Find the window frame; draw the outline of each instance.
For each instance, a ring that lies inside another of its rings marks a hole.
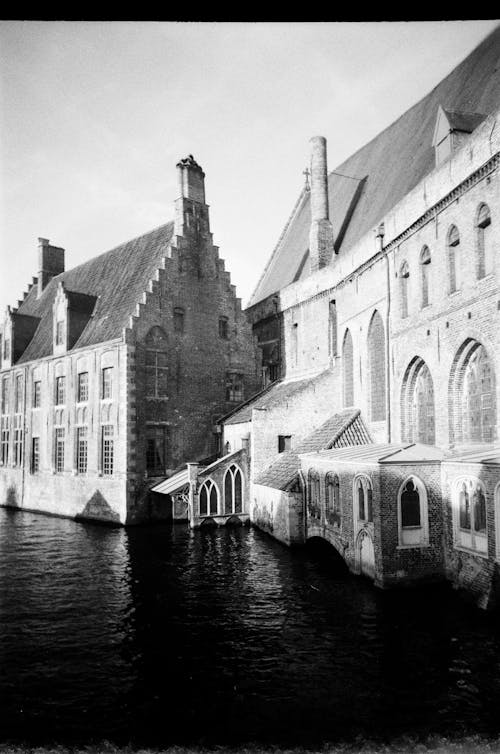
[[[398,549],[405,549],[424,548],[429,546],[429,530],[428,499],[427,490],[423,481],[416,474],[410,474],[403,480],[398,489],[397,496],[398,547]],[[413,483],[414,489],[418,493],[419,505],[419,515],[420,523],[417,525],[403,525],[403,495],[409,483]]]
[[[89,398],[89,371],[83,371],[77,373],[77,403],[84,403],[88,402]]]
[[[488,531],[487,516],[488,512],[487,505],[486,489],[482,481],[473,475],[462,475],[454,480],[452,494],[453,534],[453,544],[455,549],[466,551],[482,557],[488,557]],[[476,515],[473,495],[468,491],[480,488],[484,502],[484,519],[485,523],[484,534],[475,528]],[[461,495],[464,485],[469,496],[469,513],[470,527],[462,527],[461,516]]]

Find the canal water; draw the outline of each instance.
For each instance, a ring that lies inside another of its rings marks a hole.
[[[363,579],[348,574],[340,562],[317,551],[291,551],[249,527],[190,531],[183,525],[121,530],[2,509],[0,513],[0,740],[27,744],[60,743],[71,745],[105,741],[142,746],[241,744],[313,745],[357,740],[388,741],[406,735],[416,739],[430,735],[492,735],[500,732],[500,618],[473,609],[447,587],[426,591],[380,592]]]

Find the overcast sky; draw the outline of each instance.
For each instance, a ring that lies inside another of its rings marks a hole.
[[[175,162],[191,152],[204,169],[213,236],[244,304],[250,295],[303,186],[310,136],[321,134],[327,138],[330,170],[378,133],[435,86],[457,64],[498,24],[494,21],[358,23],[278,23],[0,22],[0,237],[1,251],[0,308],[15,304],[37,271],[37,238],[41,236],[66,249],[67,269],[173,218],[173,203],[177,195]]]

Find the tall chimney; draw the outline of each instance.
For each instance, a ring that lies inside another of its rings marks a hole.
[[[47,285],[51,278],[64,272],[65,266],[65,250],[59,247],[51,246],[48,239],[42,238],[38,238],[38,244],[39,266],[37,295],[38,299]]]
[[[311,189],[310,193],[311,211],[310,244],[310,262],[311,273],[328,264],[331,259],[334,250],[333,229],[329,217],[327,159],[326,138],[319,136],[311,138]]]
[[[182,236],[186,230],[192,229],[193,221],[200,220],[204,230],[208,232],[208,208],[205,202],[205,186],[204,182],[205,174],[200,166],[191,155],[177,162],[177,169],[179,193],[179,197],[176,202],[175,229],[175,235]]]

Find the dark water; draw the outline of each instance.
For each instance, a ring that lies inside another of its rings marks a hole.
[[[220,529],[191,532],[183,526],[129,530],[111,529],[0,509],[0,741],[79,744],[105,740],[138,745],[257,743],[291,745],[355,740],[358,735],[387,741],[399,736],[494,734],[500,732],[500,618],[473,610],[449,589],[395,594],[378,591],[362,579],[350,576],[337,562],[317,558],[308,552],[292,552],[252,529]]]

